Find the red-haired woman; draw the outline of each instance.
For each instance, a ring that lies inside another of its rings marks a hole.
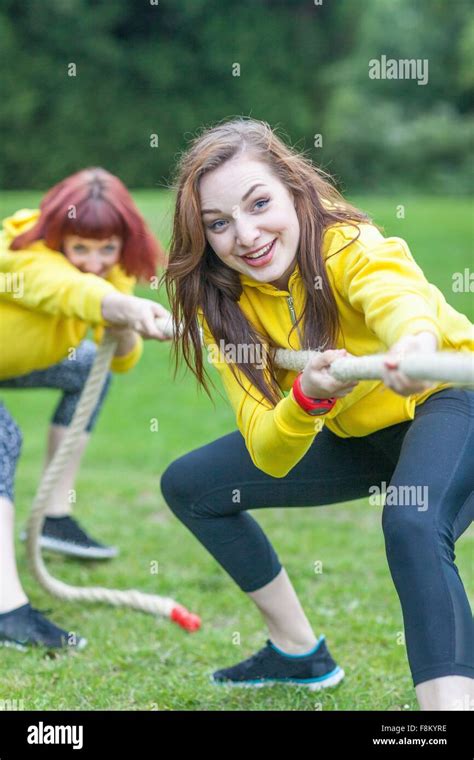
[[[249,509],[324,505],[363,498],[391,487],[382,513],[387,559],[403,611],[408,660],[421,709],[473,706],[474,634],[469,602],[454,560],[454,544],[473,518],[474,391],[443,384],[414,382],[397,370],[398,354],[448,349],[474,351],[473,326],[466,317],[448,305],[442,293],[426,280],[404,240],[384,237],[367,216],[346,202],[312,163],[282,142],[266,123],[239,118],[205,131],[182,157],[178,175],[174,231],[166,277],[175,321],[182,320],[183,330],[175,345],[203,383],[204,361],[197,316],[209,351],[208,360],[215,363],[235,413],[238,430],[173,461],[162,477],[162,490],[169,506],[256,605],[271,633],[264,647],[243,661],[212,673],[214,684],[255,686],[273,682],[303,684],[313,689],[336,685],[345,675],[330,654],[323,635],[316,637],[277,554]],[[383,380],[339,383],[327,372],[333,360],[346,351],[359,355],[389,352]],[[269,348],[320,349],[300,374],[275,368]],[[357,671],[370,663],[370,651],[361,650]],[[364,566],[354,571],[363,578]]]
[[[0,242],[0,389],[56,388],[62,392],[49,429],[46,465],[50,462],[70,423],[96,353],[96,343],[85,339],[89,327],[94,329],[94,341],[99,342],[106,324],[115,334],[119,342],[111,366],[112,372],[126,372],[136,365],[142,353],[142,338],[166,339],[160,327],[160,319],[166,319],[168,311],[157,302],[132,296],[136,280],[149,281],[156,273],[156,265],[164,263],[164,252],[147,227],[125,186],[118,178],[101,168],[90,168],[70,176],[49,190],[37,210],[22,209],[4,221]],[[66,644],[82,647],[86,641],[79,637],[69,637],[29,604],[18,577],[14,555],[13,530],[14,476],[21,447],[21,432],[4,405],[0,404],[0,643],[19,647],[32,644],[60,647]],[[110,372],[104,389],[77,448],[47,510],[41,541],[43,547],[70,555],[98,559],[115,556],[117,550],[93,540],[71,516],[71,494],[82,454],[93,429],[110,383]]]

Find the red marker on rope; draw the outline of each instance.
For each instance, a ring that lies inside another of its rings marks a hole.
[[[201,620],[199,616],[188,611],[184,606],[178,605],[171,610],[170,617],[171,620],[190,632],[197,631],[201,625]]]

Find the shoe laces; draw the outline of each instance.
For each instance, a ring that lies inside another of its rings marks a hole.
[[[63,518],[60,525],[53,528],[51,527],[54,536],[78,544],[86,543],[92,546],[101,547],[102,545],[93,539],[89,535],[74,518],[68,515]]]
[[[268,654],[268,645],[267,645],[252,655],[246,660],[242,664],[248,669],[257,664],[266,658]]]
[[[45,634],[51,633],[52,630],[64,632],[57,626],[45,617],[43,616],[52,612],[52,609],[40,609],[30,606],[30,616],[34,617],[36,626],[38,630]]]
[[[71,540],[79,539],[80,540],[87,539],[89,538],[84,530],[80,526],[75,519],[68,515],[63,518],[60,524],[55,528],[59,527],[61,533],[66,537]]]

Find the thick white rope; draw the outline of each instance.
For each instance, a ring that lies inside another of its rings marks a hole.
[[[100,587],[75,587],[55,579],[48,571],[43,561],[39,545],[39,538],[44,520],[44,514],[56,486],[86,426],[100,395],[116,346],[116,340],[106,332],[72,420],[65,436],[43,476],[32,506],[28,527],[27,547],[33,574],[41,586],[53,596],[69,601],[103,602],[115,606],[123,606],[149,613],[168,617],[188,630],[196,630],[200,624],[199,618],[188,611],[171,598],[148,594],[135,590],[113,590]],[[449,382],[474,388],[474,352],[439,352],[425,355],[408,355],[400,359],[399,369],[411,378],[442,382]],[[330,373],[339,380],[382,379],[383,354],[364,357],[344,358],[335,360],[330,367]],[[277,349],[274,362],[281,368],[299,371],[303,369],[313,352]],[[159,327],[171,338],[174,333],[170,320],[157,320]]]
[[[168,617],[190,631],[198,629],[200,623],[199,618],[186,610],[172,598],[149,594],[134,590],[113,590],[100,587],[75,587],[54,578],[48,571],[43,561],[39,544],[39,538],[44,520],[44,514],[56,486],[68,462],[70,455],[74,451],[94,409],[104,385],[111,360],[115,351],[117,341],[106,333],[103,342],[99,348],[92,368],[70,425],[50,464],[44,474],[34,500],[27,529],[27,546],[31,569],[35,578],[44,589],[54,596],[67,601],[103,602],[116,606],[124,606],[152,614]]]
[[[474,353],[469,352],[440,351],[429,354],[411,354],[401,357],[397,368],[409,378],[437,382],[451,382],[457,385],[466,386],[474,386]],[[337,359],[331,364],[329,373],[339,381],[356,380],[383,379],[383,370],[385,354],[375,354],[370,356],[358,357],[350,357]],[[311,355],[317,353],[309,351],[292,351],[284,349],[278,349],[275,353],[275,363],[280,367],[285,369],[299,371],[303,370],[309,360]]]

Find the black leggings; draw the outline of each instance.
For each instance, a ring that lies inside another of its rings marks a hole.
[[[474,677],[474,630],[470,605],[455,562],[454,544],[474,518],[474,391],[449,387],[435,394],[416,408],[415,419],[391,426],[364,437],[341,438],[323,428],[302,460],[283,478],[275,478],[264,473],[252,463],[240,431],[235,431],[172,462],[163,475],[161,482],[162,492],[170,508],[245,592],[257,590],[275,578],[282,566],[276,553],[260,526],[247,510],[269,507],[319,506],[371,496],[377,486],[387,494],[382,519],[388,565],[402,606],[407,652],[414,685],[435,678],[450,675]]]

